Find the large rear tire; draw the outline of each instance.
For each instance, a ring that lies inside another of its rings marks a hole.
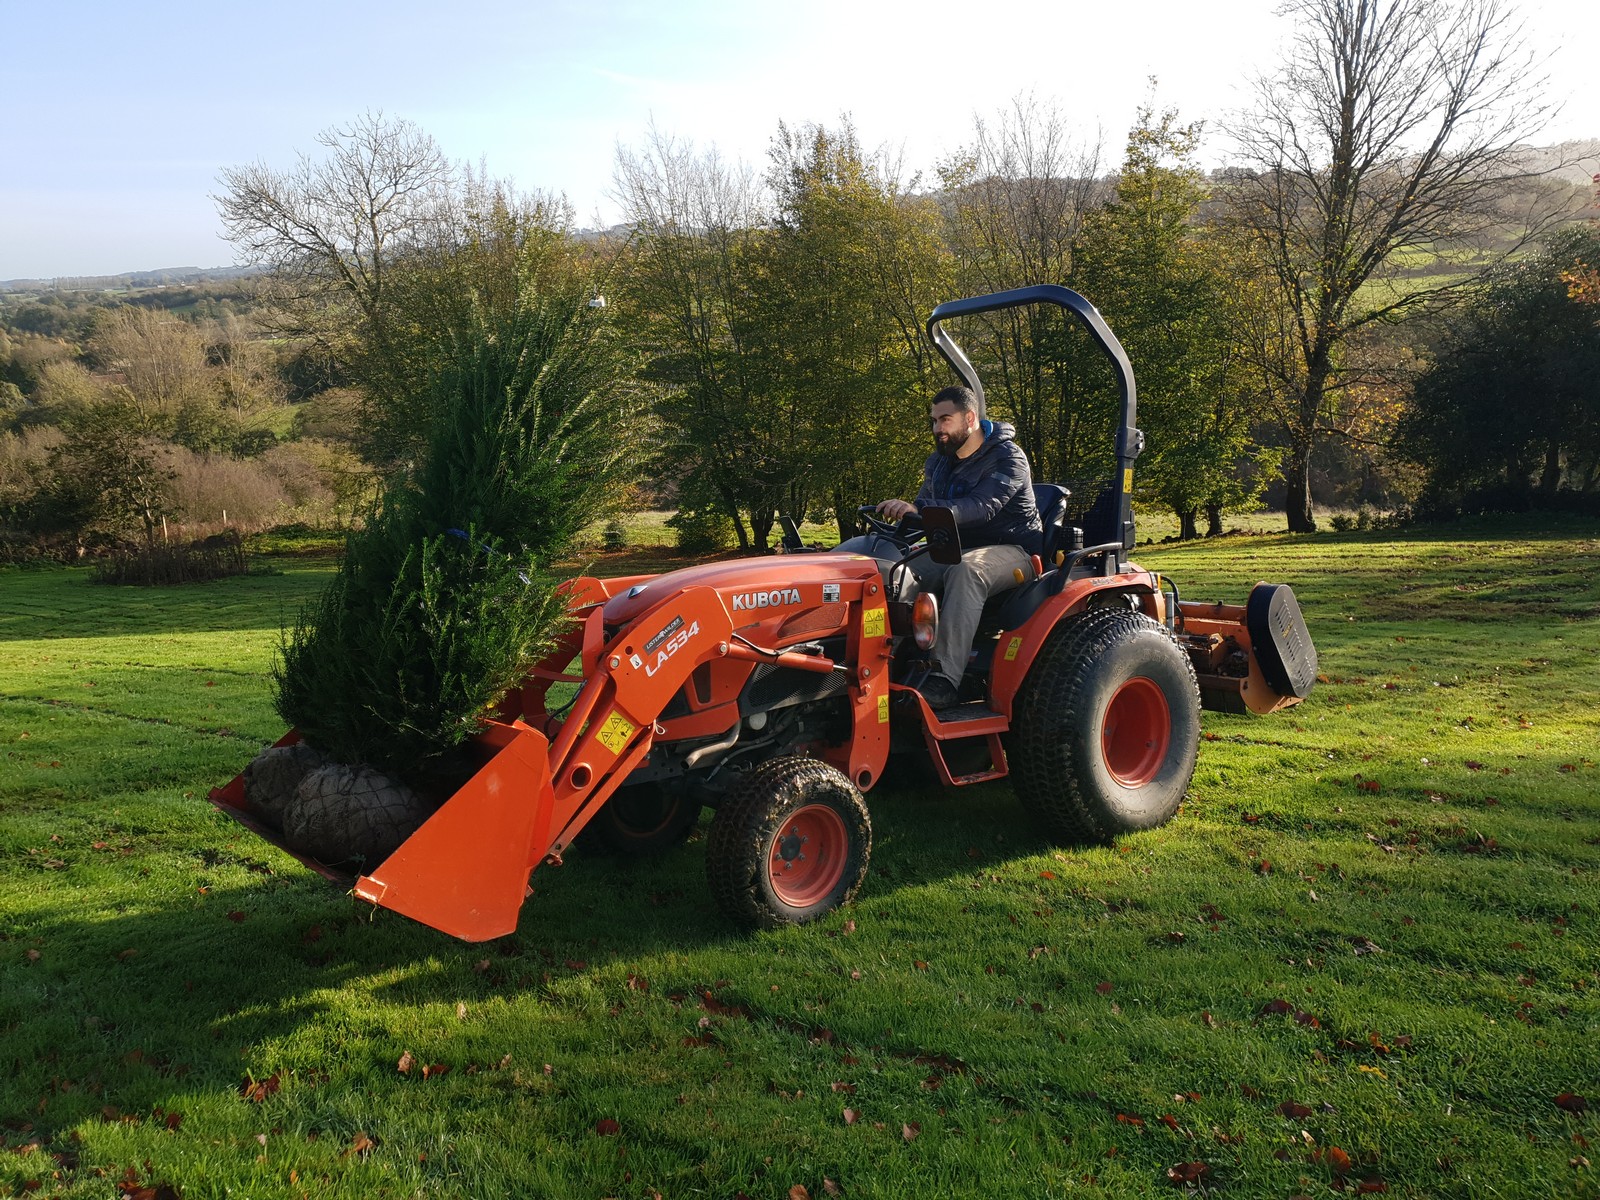
[[[1198,752],[1200,701],[1193,663],[1164,627],[1139,612],[1118,608],[1093,610],[1059,630],[1043,647],[1018,696],[1010,753],[1015,792],[1053,840],[1066,843],[1108,843],[1121,833],[1158,827],[1175,814],[1192,779]]]
[[[861,793],[841,771],[818,760],[792,756],[769,760],[750,770],[723,801],[712,824],[707,849],[707,873],[713,897],[726,915],[743,925],[767,928],[810,922],[852,900],[865,878],[871,849],[870,818]]]

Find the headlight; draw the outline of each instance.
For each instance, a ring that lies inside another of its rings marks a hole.
[[[931,649],[936,639],[939,621],[939,608],[936,596],[925,592],[918,596],[914,603],[912,615],[912,627],[914,639],[917,646],[924,650]]]

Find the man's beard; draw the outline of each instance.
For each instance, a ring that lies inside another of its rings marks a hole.
[[[947,457],[955,457],[973,435],[974,430],[965,430],[942,437],[936,435],[934,439],[937,453]]]

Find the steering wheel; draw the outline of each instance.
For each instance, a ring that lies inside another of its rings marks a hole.
[[[877,507],[873,505],[860,505],[857,510],[858,516],[872,531],[892,538],[904,544],[909,544],[920,531],[920,523],[914,515],[907,515],[895,523],[890,523],[877,515]]]

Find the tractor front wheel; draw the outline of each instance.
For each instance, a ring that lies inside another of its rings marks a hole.
[[[768,760],[748,772],[721,804],[711,827],[707,850],[707,871],[712,894],[724,913],[740,924],[768,928],[811,921],[852,900],[866,875],[871,846],[870,818],[861,793],[841,771],[818,760],[792,756]]]
[[[1200,702],[1195,673],[1189,658],[1163,626],[1140,613],[1118,608],[1093,610],[1063,628],[1043,647],[1018,696],[1016,724],[1009,743],[1015,793],[1055,841],[1107,843],[1121,833],[1157,827],[1174,815],[1192,779],[1198,752]]]

